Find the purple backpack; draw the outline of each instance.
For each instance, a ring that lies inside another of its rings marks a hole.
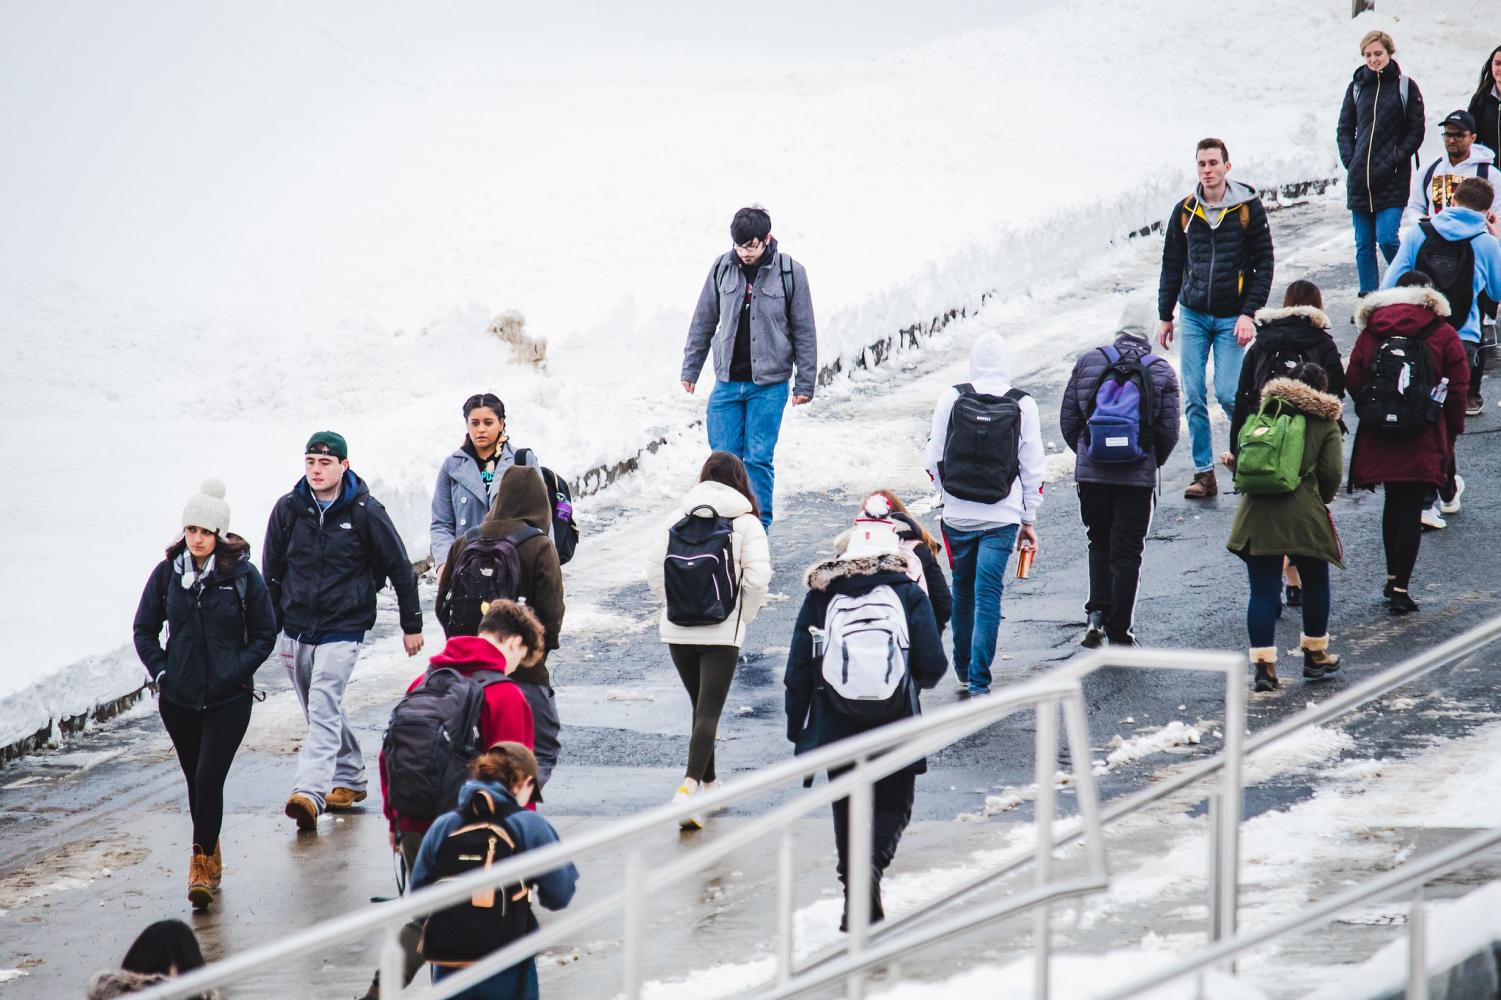
[[[1100,348],[1107,360],[1107,366],[1087,404],[1086,447],[1091,460],[1098,463],[1128,463],[1154,456],[1151,444],[1151,427],[1154,414],[1153,384],[1145,366],[1160,360],[1151,354],[1124,356],[1112,346]]]

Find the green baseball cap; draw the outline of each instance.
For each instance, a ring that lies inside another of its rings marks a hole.
[[[305,455],[329,455],[346,462],[348,458],[348,451],[347,444],[343,436],[335,432],[329,431],[320,431],[313,434],[308,441],[305,450]]]

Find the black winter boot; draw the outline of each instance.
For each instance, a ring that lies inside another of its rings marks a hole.
[[[1305,680],[1322,680],[1340,669],[1341,657],[1328,651],[1329,639],[1327,635],[1320,637],[1311,637],[1301,634],[1300,643],[1303,652],[1304,662],[1303,676]]]

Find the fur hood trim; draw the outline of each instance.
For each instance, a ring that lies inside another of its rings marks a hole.
[[[1311,306],[1297,306],[1295,307],[1263,308],[1257,311],[1253,318],[1256,326],[1262,326],[1278,320],[1296,317],[1305,318],[1315,326],[1326,331],[1332,328],[1326,312]]]
[[[887,571],[907,576],[908,564],[904,555],[899,553],[886,553],[879,556],[829,560],[816,564],[807,571],[806,584],[811,589],[825,591],[839,580],[862,576],[873,576]]]
[[[1450,306],[1445,296],[1433,288],[1418,286],[1408,286],[1374,292],[1359,301],[1355,315],[1357,331],[1365,330],[1374,311],[1385,306],[1400,304],[1416,305],[1427,309],[1438,317],[1447,318],[1451,314]]]
[[[1318,391],[1305,383],[1290,378],[1277,378],[1268,381],[1263,390],[1263,398],[1276,397],[1285,400],[1304,414],[1332,421],[1338,421],[1342,412],[1342,404],[1339,399],[1327,393]]]

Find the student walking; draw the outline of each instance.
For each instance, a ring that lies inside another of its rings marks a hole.
[[[514,465],[540,468],[540,462],[530,449],[514,449],[507,436],[505,404],[493,393],[478,393],[466,399],[463,405],[466,433],[463,443],[440,467],[431,507],[430,546],[435,569],[440,575],[455,538],[481,523],[497,498],[504,473]]]
[[[998,638],[1006,567],[1015,546],[1037,546],[1036,517],[1041,504],[1045,455],[1036,400],[1011,384],[1008,347],[1001,336],[988,332],[977,339],[971,351],[971,381],[945,391],[936,404],[925,454],[926,468],[940,492],[943,505],[942,532],[952,560],[954,669],[964,697],[988,694]]]
[[[899,496],[889,489],[880,489],[863,499],[857,522],[862,518],[889,521],[896,532],[902,551],[917,569],[912,575],[928,596],[941,635],[952,617],[952,591],[937,557],[943,552],[942,546],[910,512]],[[836,552],[842,554],[852,532],[846,532],[836,540]]]
[[[168,919],[149,924],[133,941],[122,961],[120,969],[101,971],[92,977],[86,991],[86,1000],[109,1000],[144,991],[179,976],[203,967],[205,963],[199,943],[191,927],[180,920]],[[217,1000],[219,992],[211,990],[198,995],[199,1000]]]
[[[438,581],[435,613],[448,636],[474,635],[486,604],[498,600],[518,600],[534,611],[543,628],[543,648],[515,671],[511,680],[527,696],[535,722],[535,749],[539,770],[537,785],[538,800],[559,759],[561,725],[547,655],[558,648],[565,611],[565,597],[559,555],[548,533],[552,515],[551,498],[540,472],[530,467],[513,466],[504,473],[498,497],[482,523],[459,536],[450,548]]]
[[[1501,181],[1501,173],[1496,166],[1494,151],[1476,142],[1476,121],[1468,111],[1455,111],[1443,119],[1441,126],[1445,154],[1431,162],[1415,184],[1403,220],[1405,224],[1413,224],[1439,213],[1453,205],[1455,188],[1467,177],[1477,177],[1491,181],[1493,185]],[[1493,202],[1491,211],[1501,207]]]
[[[1208,364],[1213,355],[1214,394],[1227,416],[1233,411],[1243,349],[1254,337],[1253,315],[1266,304],[1272,285],[1274,266],[1273,242],[1265,210],[1253,187],[1227,179],[1231,166],[1227,145],[1218,138],[1201,139],[1195,152],[1199,183],[1194,193],[1175,206],[1167,222],[1158,297],[1159,345],[1169,351],[1175,338],[1174,307],[1178,309],[1182,330],[1181,380],[1195,474],[1183,497],[1203,500],[1219,493],[1214,471],[1214,450],[1207,403]]]
[[[932,609],[918,584],[911,579],[895,530],[873,522],[853,534],[843,556],[816,565],[807,573],[808,590],[797,618],[785,672],[787,735],[799,754],[922,712],[919,694],[940,682],[947,665]],[[847,862],[849,839],[848,799],[833,802],[834,831],[838,858],[837,875],[847,891],[842,930],[849,919],[848,890],[851,878],[867,877],[871,881],[869,918],[873,923],[885,917],[879,887],[911,816],[916,776],[926,772],[926,760],[920,760],[874,783],[871,864],[869,873],[849,872]],[[831,782],[849,770],[839,767],[829,772]]]
[[[346,809],[366,798],[366,777],[362,754],[343,707],[343,697],[365,635],[376,623],[376,594],[389,578],[397,592],[404,649],[410,657],[423,648],[422,623],[416,576],[401,539],[384,508],[349,466],[347,442],[340,434],[325,430],[311,436],[305,448],[304,477],[274,505],[267,528],[263,569],[281,629],[276,648],[309,723],[299,754],[297,775],[284,811],[303,832],[316,830],[317,816],[328,809]]]
[[[249,725],[254,695],[253,676],[270,654],[276,639],[275,615],[267,587],[249,558],[250,546],[243,538],[228,531],[230,512],[222,482],[210,478],[186,504],[182,516],[183,535],[166,550],[166,558],[150,573],[133,624],[134,646],[159,694],[159,711],[186,780],[193,833],[188,875],[188,898],[198,910],[211,905],[223,875],[221,831],[226,777]],[[160,639],[163,624],[169,628],[165,649]]]
[[[1378,245],[1389,264],[1397,253],[1402,211],[1412,184],[1412,160],[1423,143],[1425,116],[1423,98],[1415,82],[1404,75],[1394,59],[1397,47],[1389,34],[1378,30],[1365,33],[1359,48],[1363,61],[1346,90],[1337,125],[1337,139],[1340,158],[1347,171],[1347,204],[1352,214],[1360,295],[1365,296],[1379,287],[1381,276],[1375,255]]]
[[[1497,46],[1487,57],[1481,69],[1477,88],[1469,103],[1468,110],[1475,120],[1478,142],[1495,153],[1501,154],[1501,46]]]
[[[541,849],[560,840],[554,827],[538,813],[525,809],[535,790],[536,762],[530,750],[515,742],[501,742],[474,760],[470,767],[471,779],[462,786],[456,809],[439,817],[425,835],[412,868],[411,885],[414,890],[500,863],[525,851]],[[428,916],[422,932],[422,954],[431,963],[433,982],[439,982],[538,928],[528,894],[534,890],[541,905],[553,911],[567,907],[574,894],[579,872],[570,862],[523,884],[506,885],[488,896],[482,894]],[[535,958],[528,958],[457,995],[472,1000],[538,1000],[540,992]]]
[[[684,391],[694,393],[706,358],[712,351],[715,384],[707,406],[707,430],[710,449],[735,454],[746,466],[763,525],[769,529],[773,519],[774,455],[788,394],[788,381],[792,380],[792,405],[804,405],[812,401],[818,373],[816,328],[805,267],[784,253],[772,235],[770,215],[759,206],[737,210],[731,224],[732,249],[715,260],[705,281],[689,327],[680,379]]]
[[[1155,490],[1160,470],[1178,444],[1180,423],[1179,388],[1172,365],[1150,353],[1151,305],[1132,298],[1124,308],[1113,342],[1079,356],[1064,392],[1060,412],[1060,428],[1064,440],[1077,457],[1075,472],[1081,516],[1088,534],[1089,595],[1085,604],[1086,630],[1081,644],[1092,649],[1107,640],[1113,645],[1137,645],[1133,626],[1143,549],[1154,511]]]
[[[1341,658],[1329,652],[1330,564],[1343,568],[1341,544],[1327,507],[1337,494],[1343,466],[1339,399],[1326,391],[1329,379],[1320,365],[1310,362],[1297,365],[1286,377],[1273,378],[1263,387],[1261,407],[1247,422],[1248,440],[1235,453],[1236,485],[1241,497],[1227,547],[1245,561],[1250,585],[1247,622],[1255,691],[1262,692],[1278,688],[1276,626],[1281,608],[1284,558],[1292,561],[1301,578],[1303,629],[1300,639],[1305,680],[1321,680],[1339,669]]]
[[[690,699],[693,719],[685,776],[673,795],[676,802],[719,787],[714,757],[717,729],[747,630],[765,602],[772,574],[767,538],[743,462],[728,452],[713,452],[705,462],[699,480],[682,501],[683,517],[659,537],[647,556],[646,577],[651,590],[663,604],[658,630]],[[682,820],[683,829],[701,829],[703,817],[695,815]]]
[[[1373,293],[1356,308],[1357,337],[1347,366],[1346,383],[1359,419],[1350,463],[1349,488],[1385,488],[1382,526],[1386,571],[1383,593],[1392,614],[1405,615],[1419,608],[1408,593],[1419,550],[1422,528],[1421,518],[1429,490],[1444,488],[1452,468],[1455,441],[1463,431],[1469,370],[1457,333],[1448,322],[1449,302],[1429,286],[1411,285]]]

